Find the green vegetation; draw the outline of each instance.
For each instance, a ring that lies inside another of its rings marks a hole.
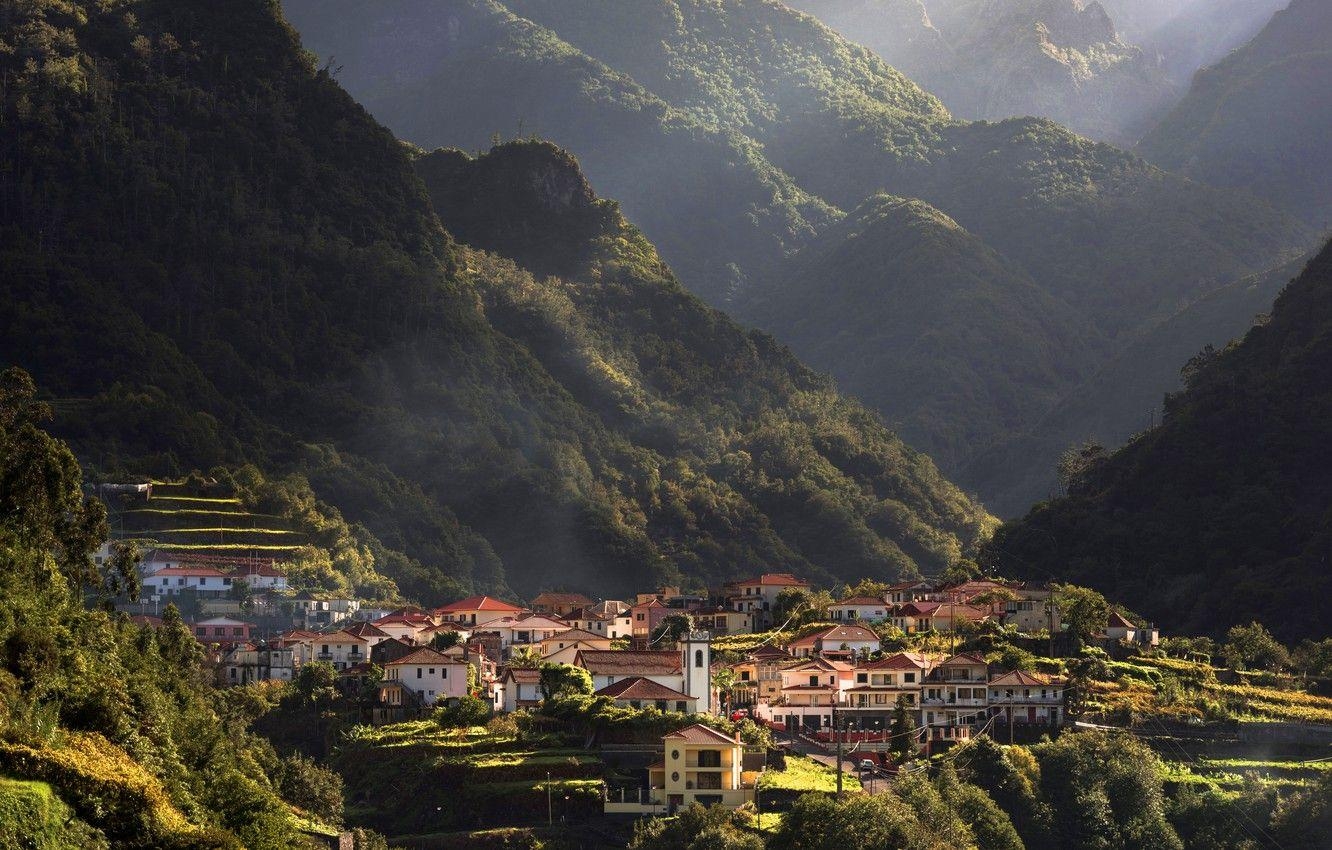
[[[1068,497],[1039,504],[1022,520],[1001,527],[990,546],[989,559],[1006,574],[1039,578],[1052,574],[1092,585],[1114,598],[1131,599],[1144,616],[1170,624],[1170,631],[1221,636],[1225,629],[1257,619],[1269,625],[1279,639],[1323,638],[1327,629],[1322,601],[1332,589],[1321,553],[1329,495],[1323,479],[1308,472],[1322,467],[1326,444],[1321,424],[1332,411],[1332,396],[1319,376],[1328,355],[1327,327],[1332,326],[1332,246],[1328,246],[1280,296],[1270,319],[1224,351],[1205,350],[1185,366],[1186,389],[1167,398],[1162,426],[1142,434],[1119,451],[1095,461],[1070,482]]]
[[[1325,167],[1329,152],[1327,140],[1332,133],[1332,120],[1326,108],[1325,92],[1332,87],[1332,53],[1326,37],[1332,18],[1326,3],[1315,0],[1297,0],[1278,13],[1253,40],[1195,76],[1187,96],[1140,142],[1139,149],[1149,160],[1213,185],[1240,188],[1299,215],[1315,225],[1324,226],[1332,206],[1332,180]]]
[[[91,848],[106,847],[105,841],[76,816],[47,783],[0,778],[0,847],[4,850],[58,850],[71,847]]]
[[[779,770],[769,769],[763,773],[761,786],[763,791],[771,790],[831,793],[836,791],[836,771],[819,762],[804,756],[788,754],[785,758],[785,769]],[[843,787],[845,791],[858,791],[861,787],[860,779],[853,773],[843,772]]]
[[[83,608],[83,592],[107,581],[90,557],[108,532],[104,505],[83,495],[80,470],[67,446],[41,430],[51,410],[36,401],[32,380],[19,369],[0,372],[0,600],[0,642],[6,649],[0,671],[0,775],[48,785],[56,800],[39,786],[5,787],[0,807],[23,807],[32,815],[36,841],[70,840],[88,846],[267,848],[304,847],[295,810],[279,796],[283,767],[269,745],[218,716],[211,691],[200,683],[201,649],[173,607],[167,606],[160,629],[133,626],[126,618]],[[66,827],[65,806],[73,813]]]
[[[1314,237],[1296,221],[1238,196],[1179,179],[1123,152],[1082,139],[1049,121],[1028,119],[972,124],[952,120],[937,101],[876,57],[781,4],[746,0],[608,4],[584,0],[454,3],[448,13],[459,34],[445,51],[413,36],[437,26],[436,7],[400,2],[289,0],[284,6],[312,50],[337,59],[341,82],[401,136],[420,145],[484,149],[492,138],[536,131],[574,152],[595,187],[618,200],[694,292],[739,318],[773,331],[857,392],[1000,512],[1015,513],[1051,490],[1049,471],[1066,442],[1046,444],[1044,413],[1130,341],[1206,293],[1299,253]],[[869,240],[850,244],[860,232],[896,238],[888,263]],[[884,211],[870,198],[885,190],[916,209]],[[982,453],[1016,433],[1031,436],[996,454]],[[894,358],[878,354],[891,334],[898,331]],[[917,289],[937,281],[939,293],[916,299]],[[851,277],[824,271],[826,257]],[[527,231],[539,241],[549,232],[539,225]]]
[[[224,11],[211,3],[136,4],[132,21],[119,4],[28,4],[21,18],[43,33],[34,67],[0,52],[11,79],[3,109],[25,154],[5,192],[12,210],[0,227],[0,247],[16,280],[0,314],[0,360],[24,364],[57,401],[57,428],[83,456],[97,459],[97,480],[135,472],[161,478],[251,463],[277,482],[295,474],[346,519],[360,563],[418,600],[533,590],[555,570],[571,585],[612,595],[686,574],[713,583],[755,562],[819,577],[853,573],[885,579],[941,568],[977,546],[990,517],[868,413],[762,335],[747,332],[686,294],[640,234],[589,194],[570,158],[548,145],[519,145],[498,157],[522,174],[549,175],[570,203],[538,205],[542,195],[477,199],[449,217],[483,233],[490,208],[546,223],[545,233],[592,211],[571,234],[591,238],[591,245],[558,245],[559,262],[577,261],[568,278],[535,277],[512,263],[456,244],[439,227],[430,198],[450,195],[437,173],[428,194],[412,170],[411,153],[367,117],[300,48],[271,3],[247,2]],[[296,567],[329,587],[362,581],[331,558],[298,553]],[[67,66],[92,83],[60,85],[43,70]],[[492,167],[472,161],[443,176]]]
[[[1118,16],[1073,2],[971,0],[926,4],[841,0],[795,0],[789,5],[813,14],[833,29],[866,46],[942,100],[956,116],[980,119],[1002,119],[1017,115],[1037,115],[1058,121],[1081,134],[1123,145],[1136,140],[1146,119],[1153,117],[1177,94],[1156,56],[1124,43],[1117,35]]]

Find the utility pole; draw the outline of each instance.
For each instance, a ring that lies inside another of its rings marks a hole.
[[[553,810],[551,784],[551,773],[548,771],[546,775],[547,779],[546,785],[548,808],[548,826],[553,825]]]
[[[843,792],[843,765],[842,761],[843,753],[843,743],[838,714],[837,710],[834,708],[832,716],[833,724],[833,731],[836,741],[836,760],[837,758],[836,793],[837,799],[841,800]]]

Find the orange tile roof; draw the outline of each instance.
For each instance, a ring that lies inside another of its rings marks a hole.
[[[663,736],[667,739],[682,740],[692,743],[722,743],[735,744],[735,739],[702,724],[695,724]]]
[[[445,655],[436,650],[424,646],[392,662],[388,662],[385,666],[413,664],[417,665],[426,664],[434,664],[445,665],[462,663],[457,660]]]
[[[479,595],[466,598],[435,609],[436,613],[451,613],[461,611],[509,611],[518,612],[524,610],[520,607],[485,595]]]

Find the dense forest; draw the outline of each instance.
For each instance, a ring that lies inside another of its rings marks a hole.
[[[1332,467],[1326,435],[1332,404],[1327,378],[1332,361],[1332,248],[1329,244],[1279,296],[1269,319],[1223,350],[1209,348],[1193,357],[1184,368],[1185,389],[1166,398],[1161,426],[1140,434],[1113,455],[1094,445],[1069,455],[1063,467],[1068,496],[1036,505],[1024,519],[1003,526],[987,546],[987,558],[1012,574],[1089,583],[1118,598],[1133,598],[1135,610],[1183,632],[1220,633],[1228,625],[1255,617],[1271,624],[1275,633],[1286,639],[1323,636],[1332,617],[1332,587],[1329,471]]]
[[[1310,247],[1314,235],[1296,220],[1238,193],[1220,191],[1162,172],[1130,154],[1080,137],[1046,119],[1013,119],[997,123],[956,121],[941,103],[865,48],[848,41],[808,16],[768,2],[552,3],[543,0],[391,2],[285,0],[284,7],[310,47],[331,63],[339,81],[400,136],[419,145],[485,149],[493,137],[537,133],[574,153],[596,189],[618,200],[692,291],[739,319],[772,332],[856,393],[998,514],[1014,514],[1048,492],[1057,458],[1043,434],[1012,441],[1044,427],[1043,415],[1137,337],[1221,287],[1288,261]],[[833,247],[829,240],[859,234],[858,210],[880,192],[920,202],[911,208],[876,207],[877,220],[895,219],[902,250],[893,266],[847,260],[836,286],[809,271],[823,254],[865,252],[861,246]],[[860,366],[881,354],[849,329],[872,316],[889,323],[912,310],[934,335],[926,345],[902,345],[898,367],[870,376]],[[939,261],[938,229],[914,226],[925,205],[925,219],[948,218],[984,256],[962,251],[955,268]],[[992,292],[1012,290],[1015,279],[1032,292],[1004,306],[1005,317],[1026,332],[1004,333],[998,317],[955,316],[950,308],[992,302]],[[931,373],[930,357],[945,348],[962,367],[949,374],[949,386],[901,380],[901,373]],[[903,281],[946,278],[954,295],[916,305]],[[783,312],[814,301],[821,306],[816,316]],[[974,319],[984,330],[965,333],[959,325]],[[1233,332],[1243,331],[1248,314],[1233,317]],[[1030,469],[1046,471],[1041,481],[1027,481]]]
[[[299,473],[317,495],[401,557],[381,567],[405,595],[433,599],[469,591],[529,593],[557,568],[570,584],[611,594],[679,578],[716,582],[758,564],[817,576],[899,576],[940,569],[974,551],[991,520],[922,457],[765,335],[745,331],[686,292],[642,235],[588,188],[572,159],[551,145],[516,143],[477,160],[449,152],[419,159],[431,191],[414,172],[412,152],[367,116],[309,56],[272,2],[228,3],[30,3],[6,28],[24,47],[0,51],[5,74],[1,247],[11,283],[0,311],[0,359],[30,369],[57,412],[55,426],[98,476],[169,474],[251,462],[275,479]],[[457,241],[441,228],[431,197],[464,239],[512,256],[508,260]]]

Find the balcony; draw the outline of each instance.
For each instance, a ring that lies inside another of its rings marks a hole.
[[[1025,696],[1015,695],[1011,696],[995,694],[991,694],[988,699],[988,705],[993,706],[1016,705],[1060,705],[1063,701],[1062,694],[1047,695],[1043,697],[1039,695]]]

